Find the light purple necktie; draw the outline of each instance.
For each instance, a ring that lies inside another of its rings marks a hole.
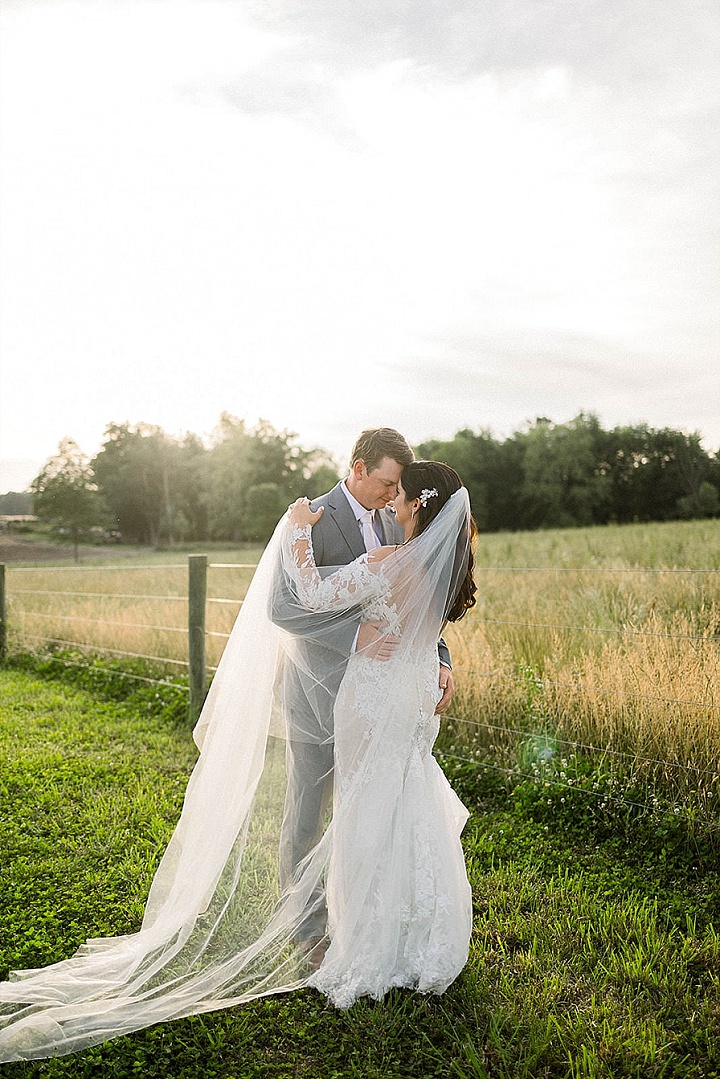
[[[361,529],[367,553],[380,546],[381,542],[378,538],[373,527],[373,510],[367,510],[360,518]]]

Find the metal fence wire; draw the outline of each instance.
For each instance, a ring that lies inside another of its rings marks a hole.
[[[46,567],[11,567],[12,588],[8,589],[5,567],[0,567],[0,649],[6,649],[8,629],[13,647],[52,656],[65,667],[90,670],[189,695],[190,721],[198,715],[207,687],[207,675],[217,668],[207,662],[206,649],[209,642],[217,659],[230,628],[218,626],[215,618],[235,617],[244,597],[207,595],[207,573],[253,571],[256,563],[212,563],[204,556],[191,556],[188,564]],[[639,802],[614,792],[593,790],[547,769],[490,759],[488,749],[482,758],[473,747],[480,735],[491,744],[519,745],[533,733],[511,723],[492,723],[458,714],[445,717],[445,725],[467,733],[454,745],[443,745],[437,752],[441,759],[484,770],[492,770],[509,778],[577,791],[597,799],[610,799],[650,812],[656,802]],[[454,667],[456,681],[472,678],[486,684],[532,685],[535,692],[567,690],[590,697],[606,697],[634,703],[647,702],[698,710],[715,718],[720,710],[709,679],[706,699],[673,696],[546,677],[538,673],[476,666],[460,662]],[[630,625],[585,625],[576,621],[544,621],[495,618],[471,611],[465,623],[474,629],[518,630],[642,641],[687,642],[689,647],[717,655],[718,634],[640,628]],[[719,794],[720,774],[716,768],[634,752],[613,745],[552,733],[553,754],[592,756],[633,769],[657,769],[677,773]],[[718,570],[643,568],[482,566],[483,574],[556,574],[609,575],[650,574],[717,581]],[[143,660],[186,672],[189,685],[100,664],[102,656]],[[113,591],[113,580],[121,573],[121,587],[129,575],[166,574],[172,589]],[[141,635],[171,635],[178,644],[167,648],[121,647],[129,630]],[[162,621],[144,620],[132,615],[133,610],[165,604],[187,616],[184,624],[172,624],[176,618],[167,616]],[[69,575],[81,588],[33,587],[33,574],[48,586],[56,574]],[[83,577],[92,574],[109,585],[82,587]],[[188,586],[179,591],[174,574],[183,572]],[[179,642],[187,639],[182,658],[176,653]],[[214,629],[205,624],[208,612],[219,612],[211,618]],[[72,659],[61,653],[70,650],[77,653]]]

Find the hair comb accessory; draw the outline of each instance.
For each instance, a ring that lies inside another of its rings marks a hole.
[[[419,499],[423,507],[426,507],[428,500],[433,497],[437,497],[438,493],[437,489],[433,488],[431,489],[423,489],[419,497]]]

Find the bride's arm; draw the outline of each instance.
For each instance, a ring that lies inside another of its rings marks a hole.
[[[289,569],[303,605],[315,610],[342,610],[356,605],[377,587],[376,568],[386,554],[391,552],[394,548],[380,548],[323,578],[316,567],[311,536],[313,526],[321,517],[324,508],[312,512],[308,499],[298,499],[288,510],[289,534]]]

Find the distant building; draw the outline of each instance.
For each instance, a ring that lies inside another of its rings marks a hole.
[[[37,516],[29,514],[19,514],[9,515],[0,515],[0,532],[7,532],[17,530],[22,530],[24,526],[35,524],[39,520]]]

